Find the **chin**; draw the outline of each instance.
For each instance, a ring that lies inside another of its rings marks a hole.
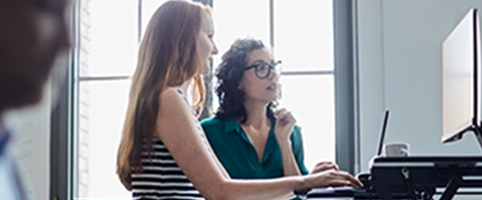
[[[6,107],[13,108],[11,109],[21,108],[29,106],[33,106],[39,103],[42,99],[42,94],[34,94],[30,93],[28,96],[26,95],[12,96],[12,99]]]
[[[276,95],[274,95],[267,98],[268,103],[271,102],[278,100],[278,96]]]
[[[42,99],[44,95],[44,87],[37,87],[40,85],[45,85],[43,84],[30,84],[29,86],[25,85],[23,86],[25,87],[19,87],[17,88],[17,92],[12,97],[13,100],[12,105],[14,107],[20,107],[34,105],[39,103]]]
[[[205,67],[202,69],[202,70],[201,74],[205,76],[209,75],[211,71],[209,66]]]

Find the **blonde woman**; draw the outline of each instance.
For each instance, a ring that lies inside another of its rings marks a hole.
[[[214,154],[194,114],[194,110],[187,98],[188,88],[192,88],[197,98],[192,101],[195,108],[203,102],[204,92],[202,77],[210,72],[211,57],[219,52],[213,41],[214,30],[210,8],[190,1],[175,0],[166,2],[153,14],[139,48],[138,62],[131,86],[128,107],[117,157],[117,173],[121,181],[128,190],[132,190],[134,199],[280,199],[293,197],[294,190],[333,185],[348,185],[360,188],[361,183],[348,173],[334,170],[307,175],[265,180],[232,180]]]

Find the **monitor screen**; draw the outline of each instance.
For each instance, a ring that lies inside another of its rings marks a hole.
[[[443,129],[442,142],[447,142],[460,139],[463,133],[480,124],[480,91],[480,67],[480,36],[477,10],[472,8],[468,12],[459,22],[443,42],[442,47],[442,101]]]

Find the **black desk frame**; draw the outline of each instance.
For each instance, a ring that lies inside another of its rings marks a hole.
[[[436,188],[445,188],[441,196],[440,200],[450,200],[457,194],[457,190],[462,187],[475,188],[482,188],[482,161],[482,157],[384,157],[376,158],[371,171],[371,183],[380,198],[387,200],[391,200],[396,199],[392,196],[397,196],[404,195],[417,200],[421,199],[426,200],[431,199],[435,193]],[[464,180],[464,177],[472,177],[474,180]]]

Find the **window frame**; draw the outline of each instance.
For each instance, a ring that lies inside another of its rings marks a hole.
[[[356,70],[355,51],[355,38],[354,13],[356,10],[355,5],[353,0],[333,0],[334,38],[334,61],[335,67],[334,69],[335,91],[335,157],[337,163],[341,169],[353,174],[359,171],[359,140],[357,137],[357,107],[355,99],[357,96],[357,91],[355,86],[357,82],[355,74]]]
[[[78,88],[75,84],[77,75],[76,69],[78,69],[79,47],[76,46],[69,52],[67,64],[64,74],[65,80],[64,84],[60,87],[57,96],[54,92],[52,96],[53,101],[57,100],[57,104],[52,105],[52,111],[50,116],[51,120],[50,129],[51,129],[50,138],[50,186],[49,199],[57,200],[64,199],[73,199],[73,194],[74,190],[73,183],[74,173],[73,175],[74,166],[73,151],[75,144],[75,134],[74,119],[76,96],[75,94]],[[77,45],[79,38],[79,31],[80,1],[75,1],[71,8],[67,13],[69,23],[70,23],[71,36]]]

